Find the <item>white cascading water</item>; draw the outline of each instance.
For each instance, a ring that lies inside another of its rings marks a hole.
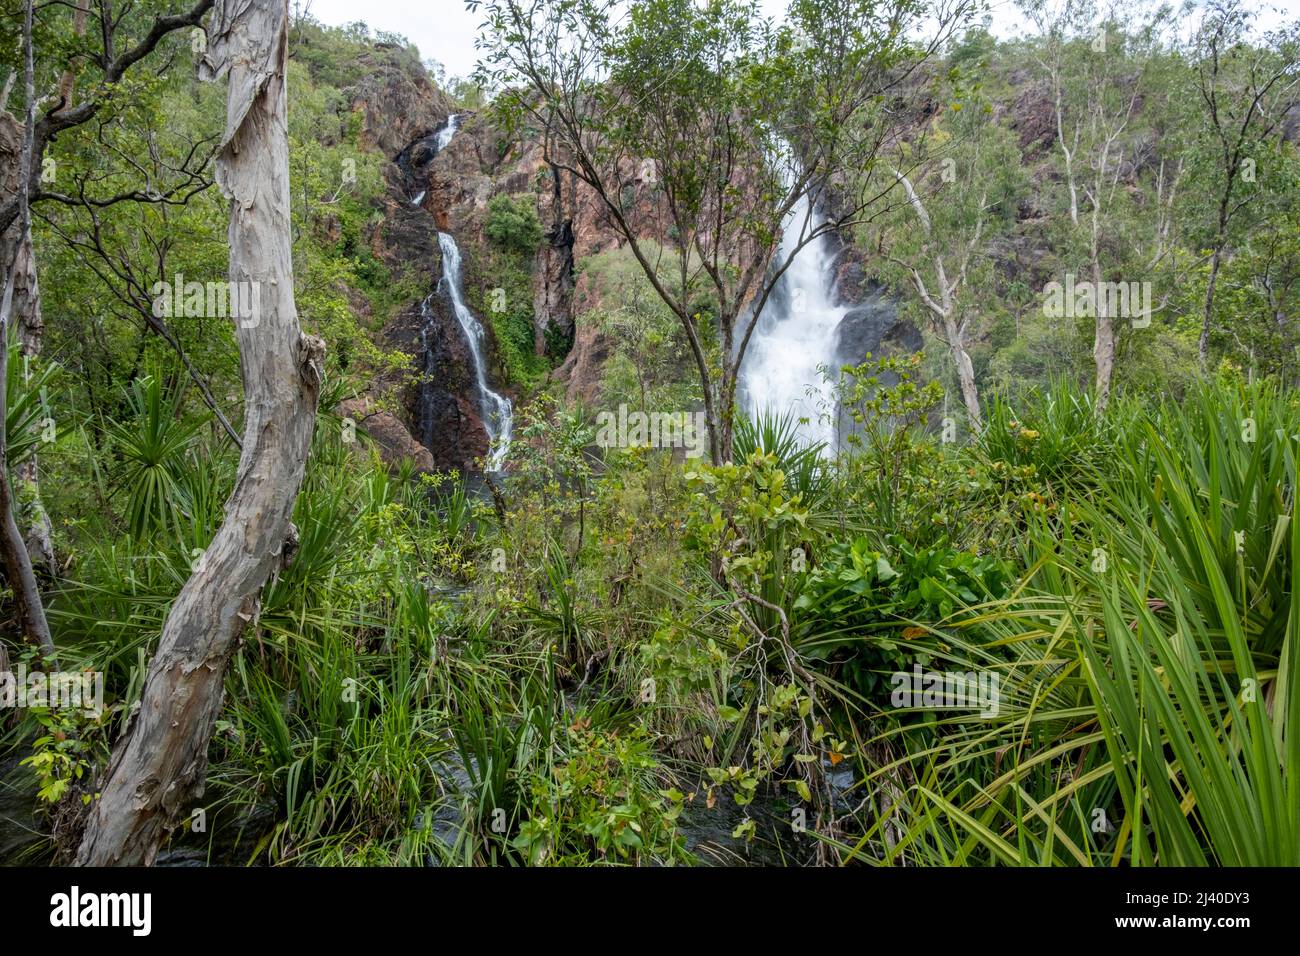
[[[479,410],[489,441],[488,471],[500,471],[505,463],[512,439],[513,410],[510,400],[491,389],[488,383],[485,356],[485,333],[482,325],[464,302],[462,284],[462,259],[457,245],[451,234],[439,232],[438,237],[442,255],[442,277],[439,288],[446,291],[471,353],[477,387]],[[436,138],[436,148],[439,153],[451,140],[459,125],[459,114],[452,114]],[[426,301],[424,305],[425,321],[421,337],[428,355],[427,338],[433,318]],[[424,198],[422,193],[416,203]]]
[[[480,410],[490,443],[488,467],[490,471],[500,471],[505,462],[512,436],[512,405],[508,399],[492,390],[488,385],[484,355],[485,344],[483,327],[464,302],[461,287],[461,257],[455,241],[449,234],[440,232],[438,236],[443,258],[443,283],[471,351],[480,401]]]
[[[835,452],[836,431],[832,413],[834,408],[833,385],[822,376],[823,367],[834,376],[837,330],[850,306],[837,304],[833,271],[834,256],[825,233],[801,248],[780,280],[759,318],[744,358],[740,380],[743,407],[750,416],[766,411],[795,417],[800,437],[806,443],[824,442],[828,453]],[[795,205],[786,220],[777,260],[782,263],[803,238],[825,222],[805,194]]]

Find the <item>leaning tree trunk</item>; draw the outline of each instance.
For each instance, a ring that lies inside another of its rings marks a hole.
[[[38,358],[43,338],[43,323],[35,257],[29,230],[24,230],[18,221],[0,237],[0,261],[11,263],[13,287],[10,322],[15,331],[20,353],[24,360]],[[22,532],[33,565],[52,577],[58,573],[52,539],[52,526],[40,495],[38,456],[33,449],[20,464],[14,467],[12,476],[15,493],[16,519]],[[19,155],[23,134],[23,126],[7,112],[0,111],[0,153]],[[6,163],[0,189],[16,191],[20,162]]]
[[[285,81],[287,0],[218,0],[202,71],[209,80],[229,73],[227,126],[217,160],[217,181],[231,201],[230,278],[234,283],[256,283],[261,301],[237,330],[246,402],[243,450],[224,522],[179,595],[167,619],[143,689],[139,710],[126,737],[117,744],[77,855],[78,865],[151,864],[168,829],[176,824],[186,803],[203,794],[208,742],[223,699],[223,678],[237,638],[247,623],[256,619],[263,584],[290,558],[291,514],[309,451],[321,381],[324,343],[301,332],[293,296]]]
[[[14,296],[14,284],[12,273],[16,271],[16,265],[11,264],[0,301],[0,556],[13,591],[20,626],[27,639],[40,648],[42,655],[49,659],[54,657],[55,651],[27,544],[15,515],[18,508],[9,474],[6,419],[8,411],[5,384],[8,373],[8,349],[6,344]]]
[[[0,237],[0,253],[7,262],[14,255],[15,288],[12,320],[16,328],[20,353],[25,362],[40,357],[44,331],[35,255],[30,232],[20,235],[16,226]],[[32,564],[53,578],[59,574],[53,543],[52,525],[40,494],[40,471],[37,451],[33,449],[12,471],[17,492],[18,522],[24,536]],[[4,151],[13,143],[20,142],[22,127],[0,101],[0,151]],[[89,0],[78,0],[74,13],[74,35],[79,38],[85,34]],[[75,75],[71,66],[64,74],[59,85],[59,95],[64,103],[72,103]],[[14,163],[11,172],[7,168],[0,186],[7,192],[17,190],[18,163]]]

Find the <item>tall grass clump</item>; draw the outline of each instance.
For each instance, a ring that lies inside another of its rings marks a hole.
[[[874,781],[894,781],[904,791],[891,820],[882,820],[851,850],[855,858],[936,863],[1069,863],[1091,865],[1295,865],[1300,859],[1300,711],[1294,664],[1300,621],[1294,598],[1300,543],[1294,510],[1300,404],[1273,384],[1207,383],[1182,406],[1123,404],[1110,453],[1088,493],[1064,499],[1054,520],[1041,520],[1028,530],[1029,552],[1036,556],[1013,595],[930,635],[957,669],[994,668],[1002,677],[1002,707],[993,720],[946,717],[934,722],[930,746],[918,746],[907,723],[889,727],[882,739],[910,744],[904,756],[874,772]]]

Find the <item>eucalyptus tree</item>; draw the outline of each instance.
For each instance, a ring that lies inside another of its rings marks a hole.
[[[925,325],[944,343],[950,355],[969,424],[977,432],[982,426],[978,387],[969,349],[987,313],[994,268],[986,248],[1014,226],[1018,201],[1028,187],[1014,135],[994,118],[991,106],[974,90],[957,88],[923,131],[902,149],[895,165],[881,175],[893,178],[907,201],[867,229],[868,243],[882,254],[882,273],[893,286],[911,290]]]
[[[1068,297],[1076,272],[1091,294],[1084,315],[1092,318],[1096,410],[1105,411],[1112,389],[1121,319],[1134,319],[1139,327],[1149,322],[1149,312],[1118,307],[1123,302],[1110,291],[1121,284],[1150,282],[1151,270],[1170,253],[1169,232],[1157,225],[1156,231],[1129,228],[1132,221],[1145,215],[1160,223],[1169,223],[1182,169],[1176,163],[1161,163],[1158,177],[1146,183],[1134,178],[1145,143],[1138,131],[1143,119],[1158,112],[1164,76],[1158,68],[1169,54],[1167,32],[1173,23],[1168,7],[1129,9],[1115,3],[1104,5],[1093,0],[1065,0],[1056,6],[1046,0],[1025,0],[1021,5],[1029,20],[1037,25],[1035,61],[1048,91],[1065,212],[1055,239]],[[1140,247],[1154,239],[1145,262]]]
[[[102,208],[125,202],[182,203],[189,198],[183,186],[154,187],[140,182],[112,192],[97,192],[93,176],[81,178],[79,194],[71,195],[60,188],[57,161],[49,154],[59,135],[111,115],[132,98],[140,65],[175,31],[197,28],[214,0],[199,0],[184,12],[160,11],[158,1],[116,10],[108,3],[91,4],[90,0],[36,5],[27,0],[20,16],[0,16],[0,50],[22,50],[26,118],[21,130],[8,108],[18,72],[14,65],[0,58],[0,73],[6,76],[0,96],[0,143],[9,154],[21,140],[20,155],[8,158],[0,186],[0,260],[5,271],[6,329],[14,325],[24,356],[35,356],[41,350],[42,323],[36,258],[30,229],[33,206],[54,203]],[[20,597],[25,632],[48,651],[53,648],[33,570],[33,552],[53,572],[54,561],[48,521],[40,504],[35,455],[30,455],[17,474],[33,504],[23,509],[27,531],[17,530],[23,547],[0,547],[5,573]],[[13,512],[18,503],[10,487],[8,462],[0,442],[0,469],[4,474],[1,522],[19,524]],[[22,43],[17,43],[11,26],[22,23]],[[7,0],[5,15],[21,5]],[[43,52],[38,62],[34,52],[38,44]]]
[[[1207,6],[1193,42],[1195,98],[1201,108],[1201,154],[1205,161],[1198,164],[1207,197],[1211,199],[1205,245],[1209,253],[1209,270],[1202,304],[1198,356],[1203,367],[1207,362],[1214,319],[1216,292],[1225,255],[1231,240],[1246,241],[1253,230],[1263,224],[1266,204],[1260,202],[1265,180],[1274,177],[1284,161],[1280,154],[1282,125],[1300,98],[1300,19],[1259,35],[1253,31],[1255,12],[1236,0],[1216,0]]]
[[[125,737],[115,746],[98,801],[94,804],[76,860],[81,865],[148,864],[190,800],[203,792],[209,740],[222,703],[225,672],[238,637],[257,616],[265,582],[292,559],[298,537],[290,520],[310,446],[323,377],[324,342],[301,331],[294,297],[286,93],[288,0],[218,0],[209,29],[211,40],[201,65],[207,78],[228,77],[226,124],[217,155],[217,181],[230,201],[230,280],[259,290],[251,315],[236,324],[245,395],[244,445],[222,524],[169,611],[141,693],[140,707]]]
[[[19,149],[17,186],[13,200],[15,208],[15,234],[4,243],[0,282],[0,552],[14,597],[20,625],[25,636],[48,658],[53,658],[55,648],[34,573],[30,554],[15,515],[15,498],[8,468],[7,395],[9,340],[20,274],[25,273],[28,300],[36,295],[34,265],[31,260],[30,172],[33,168],[36,124],[35,69],[33,27],[34,15],[33,0],[27,0],[23,10],[22,42],[25,112],[25,120]]]
[[[173,33],[197,28],[213,5],[213,0],[199,0],[183,11],[173,12],[164,0],[154,0],[137,8],[134,4],[115,12],[111,4],[86,4],[89,13],[82,12],[82,4],[41,4],[50,46],[59,53],[43,59],[48,82],[41,85],[54,88],[58,98],[44,102],[34,124],[31,167],[28,173],[28,194],[31,205],[49,202],[77,204],[82,200],[59,190],[57,176],[51,177],[46,153],[59,136],[121,106],[139,82],[137,65],[149,57]],[[173,191],[150,190],[147,184],[135,184],[129,188],[87,198],[100,207],[123,201],[178,203],[184,201],[185,183]],[[6,232],[19,217],[19,196],[0,197],[0,234]],[[90,25],[77,36],[76,18],[89,17]],[[53,19],[66,14],[68,24]]]
[[[701,388],[713,460],[730,459],[739,372],[758,317],[798,251],[823,234],[863,223],[888,203],[887,188],[869,176],[846,177],[843,171],[876,169],[913,115],[910,108],[921,93],[923,68],[969,16],[975,0],[794,0],[781,27],[759,15],[755,0],[642,0],[629,6],[620,0],[472,0],[470,7],[484,12],[478,82],[497,92],[493,110],[506,128],[539,136],[549,168],[588,189],[684,331]],[[782,232],[796,207],[804,209],[795,240],[782,246]]]

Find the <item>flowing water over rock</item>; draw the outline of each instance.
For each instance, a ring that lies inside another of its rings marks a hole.
[[[442,258],[442,273],[438,290],[447,297],[470,351],[475,379],[478,409],[489,441],[488,470],[494,472],[503,469],[512,439],[513,411],[511,401],[490,387],[487,374],[485,329],[464,301],[461,254],[454,238],[449,233],[439,232],[438,237]],[[426,376],[432,376],[435,362],[429,336],[436,332],[429,297],[422,304],[421,342]],[[445,148],[454,136],[459,124],[458,114],[452,114],[443,128],[436,133],[435,147],[438,152]],[[423,440],[429,445],[425,420],[432,418],[426,394],[422,394],[419,414]],[[417,205],[423,200],[425,193],[421,192],[414,201]]]
[[[486,371],[484,328],[463,301],[460,253],[454,239],[447,233],[439,232],[438,237],[442,253],[443,275],[440,287],[448,297],[471,351],[479,400],[480,410],[490,443],[488,471],[501,471],[508,453],[512,436],[512,406],[510,400],[489,388]]]

